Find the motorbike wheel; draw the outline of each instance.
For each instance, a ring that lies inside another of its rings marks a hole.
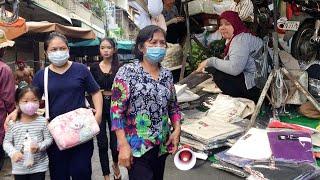
[[[308,64],[316,59],[318,54],[316,45],[311,43],[310,40],[314,32],[315,25],[315,21],[313,20],[306,20],[306,21],[302,23],[298,30],[294,35],[292,39],[291,50],[292,55],[299,61],[299,64],[308,65]]]

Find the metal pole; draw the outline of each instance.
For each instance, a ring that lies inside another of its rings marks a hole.
[[[247,130],[251,129],[250,128],[255,126],[256,120],[257,117],[260,111],[262,105],[269,89],[269,87],[270,87],[273,80],[275,76],[275,72],[273,71],[272,71],[269,76],[264,87],[260,96],[257,104],[255,108],[254,112],[251,117],[250,122],[250,123]]]
[[[272,33],[273,41],[273,46],[274,56],[273,54],[274,62],[274,69],[277,70],[279,69],[279,59],[278,42],[278,37],[277,28],[278,12],[278,4],[277,0],[273,0],[273,5],[274,9],[273,14],[274,32]]]
[[[277,23],[279,11],[278,4],[277,0],[273,0],[273,8],[274,6],[273,15],[274,31],[272,32],[273,42],[273,57],[274,69],[276,73],[276,74],[280,74],[279,55],[279,50],[278,46],[279,42],[278,42]],[[274,106],[275,108],[279,108],[282,104],[282,86],[278,87],[275,84],[273,85],[275,97]],[[274,113],[272,114],[276,114],[276,110],[274,109],[273,108]],[[275,116],[274,118],[276,118]]]

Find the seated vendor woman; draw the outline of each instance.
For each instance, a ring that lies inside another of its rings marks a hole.
[[[223,93],[235,97],[241,97],[250,99],[256,102],[258,101],[260,94],[260,90],[256,86],[254,78],[257,70],[255,64],[253,56],[263,45],[263,41],[259,38],[251,34],[249,30],[245,26],[241,20],[237,12],[229,11],[224,11],[219,18],[219,30],[223,38],[226,39],[226,46],[224,50],[224,58],[222,59],[215,57],[211,57],[200,63],[196,71],[201,73],[207,67],[212,67],[211,71],[214,81]]]

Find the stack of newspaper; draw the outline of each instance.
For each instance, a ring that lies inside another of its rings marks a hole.
[[[188,145],[197,150],[207,152],[215,148],[227,145],[229,139],[233,139],[240,136],[245,130],[243,127],[230,123],[217,119],[213,119],[207,116],[205,116],[199,119],[189,120],[183,123],[181,128],[182,132],[181,137],[181,144]]]

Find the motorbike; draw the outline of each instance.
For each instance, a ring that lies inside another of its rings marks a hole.
[[[292,56],[298,60],[300,65],[307,65],[316,60],[320,58],[320,0],[287,0],[286,2],[290,4],[288,5],[294,8],[291,8],[295,11],[289,21],[282,23],[282,29],[286,30],[284,39],[287,41],[291,41],[291,52]]]

